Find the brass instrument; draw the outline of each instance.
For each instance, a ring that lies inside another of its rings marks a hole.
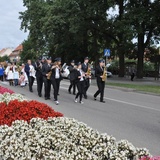
[[[88,68],[86,74],[89,78],[91,75],[91,64],[88,64]]]
[[[52,70],[48,72],[47,79],[50,80],[52,72]],[[51,66],[52,68],[52,63]]]
[[[49,73],[48,71],[47,79],[50,80],[52,72],[52,69]]]
[[[51,71],[49,72],[48,73],[47,79],[50,80],[52,73],[52,68],[54,65],[56,69],[58,64],[57,62],[53,62],[55,63],[51,64]],[[61,68],[59,65],[58,68]]]
[[[102,77],[102,81],[106,81],[107,77],[107,70],[105,66],[104,68]]]

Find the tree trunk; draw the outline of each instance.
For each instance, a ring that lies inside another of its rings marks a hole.
[[[119,59],[119,77],[124,77],[125,73],[125,67],[124,54],[122,50],[120,48],[119,52],[120,50]]]
[[[137,78],[143,78],[143,71],[144,57],[144,34],[140,33],[142,34],[138,34],[138,56],[137,71]]]
[[[123,45],[123,40],[124,36],[123,33],[119,33],[119,36],[118,34],[120,44],[119,45],[119,52],[118,50],[119,54],[118,53],[119,57],[119,77],[124,77],[125,73],[125,66],[124,53],[122,45],[123,47],[122,43]],[[122,21],[124,13],[124,0],[119,0],[119,21]]]

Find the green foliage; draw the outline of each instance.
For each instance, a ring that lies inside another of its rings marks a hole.
[[[0,57],[0,62],[8,61],[9,63],[10,59],[9,56],[5,55],[6,56]]]
[[[103,52],[104,48],[110,48],[112,52],[119,56],[119,69],[122,77],[124,73],[124,58],[126,57],[138,59],[138,74],[140,78],[143,70],[143,63],[144,49],[151,46],[149,45],[159,41],[160,24],[158,23],[160,19],[159,14],[160,3],[159,0],[150,1],[150,0],[112,0],[94,0],[90,1],[82,0],[23,0],[24,6],[26,7],[26,11],[20,13],[20,18],[22,21],[21,28],[25,30],[29,30],[29,35],[28,40],[24,42],[24,50],[22,55],[22,59],[25,60],[29,58],[34,60],[37,56],[47,53],[52,57],[61,56],[63,60],[67,62],[71,59],[81,60],[86,56],[90,56],[92,61],[97,61],[99,57],[103,57]],[[118,14],[109,18],[109,9],[118,7]],[[137,39],[137,44],[132,42],[133,38]]]

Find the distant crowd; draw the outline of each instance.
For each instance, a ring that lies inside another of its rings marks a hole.
[[[4,67],[1,63],[0,66],[0,80],[3,81],[8,81],[9,85],[12,86],[16,86],[21,85],[19,86],[24,87],[28,84],[30,93],[31,92],[33,92],[33,85],[36,78],[37,84],[37,88],[38,96],[42,98],[42,88],[44,88],[44,96],[45,100],[46,100],[50,99],[51,85],[53,88],[54,101],[58,106],[59,102],[58,99],[59,95],[60,83],[62,79],[62,73],[64,73],[63,67],[61,64],[61,58],[57,58],[53,61],[51,57],[46,58],[48,59],[43,58],[43,59],[39,58],[36,62],[32,62],[31,60],[28,60],[26,64],[17,65],[14,63],[8,63],[6,67]],[[73,95],[75,95],[75,103],[79,102],[79,103],[83,104],[82,98],[88,99],[87,98],[87,91],[90,86],[91,72],[91,70],[88,57],[85,57],[83,63],[79,62],[77,63],[76,64],[74,60],[71,60],[70,64],[68,67],[68,69],[70,73],[69,77],[70,81],[70,84],[68,89],[68,93],[71,94],[71,90],[73,87]],[[95,70],[95,74],[97,79],[97,85],[98,89],[97,91],[93,96],[94,100],[96,100],[98,95],[100,94],[100,102],[106,103],[105,102],[103,98],[104,98],[104,94],[105,82],[107,75],[106,67],[105,65],[105,61],[102,59],[99,60],[99,65],[97,66]],[[76,91],[77,88],[77,93]]]

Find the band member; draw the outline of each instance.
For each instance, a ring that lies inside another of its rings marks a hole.
[[[50,76],[51,74],[51,64],[52,60],[50,56],[47,60],[47,62],[43,64],[42,69],[42,73],[43,77],[44,87],[45,94],[44,97],[45,95],[45,100],[51,99],[50,98],[51,84]]]
[[[61,78],[61,58],[57,58],[56,57],[55,62],[52,67],[51,70],[52,74],[51,75],[51,84],[53,85],[54,93],[54,100],[57,106],[59,104],[58,97],[59,90]]]
[[[29,83],[29,91],[32,92],[33,92],[32,86],[33,86],[34,81],[36,77],[35,78],[36,71],[35,70],[35,66],[33,66],[31,60],[28,60],[28,61],[25,67],[25,71],[28,77]]]
[[[42,69],[42,65],[43,65],[41,61],[43,60],[41,59],[40,57],[36,63],[35,64],[36,69],[35,67],[36,71],[37,88],[38,96],[41,97],[42,97],[42,93],[43,81]]]
[[[97,82],[98,90],[94,95],[94,100],[96,100],[96,98],[100,93],[100,102],[101,102],[105,103],[104,99],[103,101],[104,95],[105,81],[104,82],[103,77],[104,71],[105,63],[103,59],[101,59],[100,61],[99,59],[99,64],[96,68],[95,73],[96,78],[97,76]]]
[[[88,75],[87,72],[89,68],[88,61],[89,63],[89,58],[87,57],[85,57],[84,62],[82,65],[82,70],[85,74],[85,81],[84,94],[84,98],[87,99],[87,91],[90,85],[90,80],[91,76]]]
[[[73,86],[73,92],[74,96],[76,93],[76,89],[75,76],[76,71],[77,71],[75,67],[75,61],[73,60],[72,59],[71,64],[68,68],[70,72],[70,77],[69,75],[70,79],[70,85],[68,91],[71,95],[71,90]]]
[[[76,95],[75,99],[75,103],[77,103],[78,102],[78,98],[79,96],[79,103],[83,104],[85,102],[82,101],[82,97],[84,90],[84,86],[85,74],[82,70],[82,66],[80,62],[77,64],[77,66],[76,79],[76,83],[78,91],[78,93]]]

